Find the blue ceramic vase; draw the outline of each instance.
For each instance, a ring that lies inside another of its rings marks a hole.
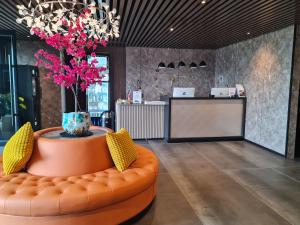
[[[89,113],[85,112],[72,112],[68,113],[63,113],[62,128],[63,126],[64,131],[71,135],[76,136],[82,136],[88,133],[88,131],[91,125],[91,119]]]

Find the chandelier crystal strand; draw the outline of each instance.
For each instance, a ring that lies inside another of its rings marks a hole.
[[[91,1],[89,5],[87,1],[79,2],[75,0],[30,0],[27,6],[23,5],[17,5],[18,12],[21,17],[17,19],[17,23],[25,22],[31,29],[30,31],[32,35],[34,28],[46,33],[46,35],[51,36],[57,33],[67,33],[66,27],[64,25],[66,22],[68,25],[76,23],[77,16],[84,13],[85,17],[81,21],[84,27],[84,32],[90,36],[88,37],[107,41],[111,38],[119,38],[119,22],[120,16],[116,16],[116,9],[109,11],[109,4],[103,3],[97,7],[95,1]],[[102,16],[98,19],[97,12]]]

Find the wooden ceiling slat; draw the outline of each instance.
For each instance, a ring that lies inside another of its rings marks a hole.
[[[217,48],[254,37],[286,27],[295,23],[300,23],[300,1],[296,0],[207,0],[207,4],[201,4],[201,0],[123,0],[98,0],[109,4],[112,8],[116,8],[117,14],[121,16],[120,25],[120,38],[111,40],[110,45],[115,46],[137,46],[183,48]],[[25,24],[16,24],[17,15],[16,4],[27,4],[29,0],[3,0],[0,5],[0,30],[16,30],[17,38],[28,40],[27,36],[29,31]],[[172,32],[168,31],[172,27],[176,29]],[[252,35],[245,35],[249,30]]]
[[[140,9],[137,13],[137,15],[136,15],[132,24],[129,28],[128,30],[128,34],[126,34],[126,37],[125,42],[128,43],[130,42],[131,36],[133,32],[136,28],[137,26],[141,21],[141,17],[145,12],[149,4],[149,1],[146,1],[145,0],[141,1],[141,3]]]
[[[155,7],[157,8],[153,11],[153,15],[150,21],[149,19],[147,25],[143,27],[141,32],[138,38],[137,39],[135,44],[138,45],[148,33],[147,30],[151,27],[154,22],[155,21],[163,15],[163,11],[167,9],[170,6],[171,2],[172,1],[159,0],[159,7]]]
[[[131,16],[129,16],[129,19],[124,29],[124,33],[122,33],[121,39],[121,43],[122,42],[126,41],[127,37],[129,31],[132,26],[133,22],[136,17],[138,12],[139,12],[141,5],[142,1],[134,1],[134,3],[133,3],[131,12],[132,12]]]
[[[123,35],[125,27],[127,26],[127,21],[131,13],[132,9],[132,5],[134,4],[134,0],[126,0],[125,7],[124,7],[122,16],[120,24],[120,35]],[[121,37],[120,38],[121,40]]]
[[[193,9],[193,4],[194,4],[198,1],[191,1],[183,2],[185,1],[181,1],[177,2],[175,7],[173,8],[172,12],[168,13],[164,19],[158,23],[155,24],[150,31],[148,36],[146,37],[144,41],[145,45],[149,44],[154,36],[159,35],[164,29],[169,30],[171,27],[174,28],[174,24],[175,18],[179,18],[185,12],[189,9]],[[166,27],[164,28],[161,27]]]
[[[118,0],[111,0],[113,1],[112,6],[112,8],[115,8],[117,12],[117,14],[119,14],[118,7]]]
[[[157,17],[156,18],[151,25],[148,26],[146,32],[145,30],[143,37],[142,35],[141,40],[143,40],[143,43],[146,43],[148,39],[151,35],[150,34],[156,33],[157,29],[157,26],[167,20],[168,16],[170,16],[172,15],[172,11],[175,12],[176,12],[178,8],[176,7],[180,6],[179,7],[181,6],[180,1],[182,4],[182,0],[174,0],[164,9],[162,9],[162,14],[161,14]],[[186,3],[189,1],[185,2]],[[138,44],[140,44],[139,42]]]
[[[247,23],[247,28],[245,32],[245,33],[254,29],[252,28],[258,24],[256,23],[261,23],[265,21],[272,21],[274,18],[272,16],[276,11],[276,15],[281,16],[285,15],[285,13],[284,14],[280,14],[280,12],[283,8],[275,9],[277,8],[273,8],[267,10],[260,13],[259,12],[255,12],[256,21],[251,22],[248,22],[249,18],[252,14],[249,12],[242,17],[237,17],[237,19],[233,21],[230,25],[226,24],[221,24],[217,26],[216,25],[216,30],[221,29],[225,32],[226,30],[226,33],[230,32],[230,28],[234,28],[239,27],[239,29],[243,28],[245,23]],[[285,7],[285,12],[287,12],[288,14],[293,13],[295,7],[287,5]],[[211,30],[206,31],[204,31],[211,35],[207,35],[207,38],[215,37],[216,33],[215,30],[209,29]],[[195,40],[199,38],[200,38],[201,33],[200,35],[196,35],[190,38],[191,41]],[[220,32],[220,36],[224,33]],[[268,12],[268,13],[265,12],[269,11]]]
[[[180,14],[176,14],[173,19],[168,23],[170,24],[165,24],[164,27],[159,27],[156,31],[155,36],[152,36],[150,44],[150,46],[155,38],[159,39],[163,39],[163,36],[161,36],[161,33],[167,32],[168,34],[170,26],[174,26],[175,31],[171,32],[174,33],[178,32],[178,29],[183,29],[181,28],[185,26],[186,21],[192,18],[199,16],[199,12],[204,8],[207,14],[209,11],[213,11],[213,9],[217,8],[217,5],[220,5],[220,2],[226,2],[229,0],[221,0],[219,1],[211,2],[210,4],[206,4],[204,5],[200,4],[200,1],[193,1],[191,5],[187,8],[183,10]]]
[[[201,30],[198,30],[204,33],[204,29],[207,28],[218,25],[226,18],[227,18],[232,15],[232,12],[238,8],[239,8],[239,12],[245,8],[247,6],[249,6],[249,4],[253,4],[254,1],[252,0],[245,1],[241,0],[237,1],[235,0],[236,5],[235,3],[234,7],[231,7],[231,4],[226,5],[226,7],[223,7],[222,10],[216,11],[214,12],[215,18],[220,12],[222,16],[217,20],[213,18],[212,17],[212,21],[207,21],[209,20],[211,15],[209,14],[204,14],[199,17],[197,22],[192,23],[190,22],[188,27],[187,27],[183,30],[180,29],[179,32],[175,33],[176,36],[172,36],[171,38],[183,40],[187,37],[190,37],[194,32],[195,34],[195,28],[201,27]],[[167,41],[167,38],[163,38],[161,39]],[[261,2],[261,0],[256,0],[256,2]],[[228,0],[227,3],[231,3]]]
[[[5,18],[5,22],[15,29],[22,31],[23,35],[25,32],[27,36],[29,33],[29,29],[24,25],[18,24],[16,21],[16,19],[18,16],[16,11],[17,10],[11,7],[13,6],[7,5],[7,2],[3,2],[2,4],[6,7],[4,7],[0,10],[1,16]]]
[[[281,18],[280,21],[277,22],[276,25],[272,26],[270,25],[273,25],[273,22],[270,22],[266,24],[262,25],[260,25],[256,27],[257,31],[256,33],[252,33],[250,36],[246,35],[244,31],[237,32],[236,34],[236,38],[231,40],[231,42],[228,42],[228,40],[222,39],[216,39],[220,44],[221,46],[225,46],[236,43],[237,42],[246,40],[250,38],[255,38],[263,34],[271,32],[275,30],[286,28],[286,24],[288,23],[292,23],[293,21],[293,19],[291,19],[287,17],[288,18]],[[182,48],[186,45],[182,42],[176,44],[181,48]],[[202,44],[198,44],[197,47],[198,48],[205,48],[206,44],[200,45]],[[266,28],[266,26],[268,27],[270,28]],[[212,47],[210,48],[214,48],[216,47]]]
[[[249,16],[251,12],[256,15],[256,14],[260,12],[257,8],[253,7],[255,8],[246,8],[246,11],[243,11],[243,9],[240,9],[238,14],[231,14],[230,12],[226,18],[226,22],[224,23],[228,25],[231,27],[235,27],[237,26],[232,24],[237,21],[238,21],[242,18],[245,17],[249,18]],[[227,26],[226,28],[223,26],[224,22],[225,21],[215,24],[208,24],[211,26],[205,25],[199,29],[197,30],[206,37],[212,35],[209,35],[212,29],[210,28],[213,27],[214,27],[214,31],[218,31],[216,32],[220,34],[227,33]],[[189,37],[189,41],[192,34],[193,33],[186,33],[188,34],[184,34],[180,37],[177,36],[176,39],[181,42],[182,41],[183,41],[188,37]],[[264,4],[264,2],[260,1],[259,0],[260,4]],[[172,41],[172,39],[168,40],[171,41]],[[170,38],[174,38],[176,37],[172,37]],[[162,43],[163,44],[167,44],[166,43]],[[167,39],[163,39],[166,40],[167,42]],[[161,43],[160,44],[158,45],[161,45]],[[207,29],[208,27],[208,31]]]
[[[212,18],[213,20],[212,13],[214,15],[218,12],[228,8],[232,3],[238,1],[236,0],[224,0],[222,1],[211,1],[204,5],[205,6],[201,5],[203,7],[202,8],[191,16],[189,15],[179,20],[179,22],[173,25],[177,28],[172,32],[172,37],[175,39],[178,35],[182,35],[186,32],[192,31],[194,30],[193,26],[195,25],[197,21],[202,21],[208,18]],[[162,37],[157,37],[164,41],[164,36],[169,34],[168,30],[163,30],[164,34]],[[202,11],[205,10],[204,12]]]
[[[234,17],[231,24],[232,26],[230,27],[236,27],[237,25],[243,27],[243,26],[246,22],[248,25],[248,21],[250,17],[251,18],[250,16],[255,16],[255,21],[253,20],[249,20],[252,22],[257,22],[255,23],[263,22],[263,20],[261,19],[272,20],[273,13],[280,15],[280,13],[282,10],[282,9],[286,10],[284,14],[289,13],[287,14],[293,13],[293,6],[285,5],[284,8],[280,7],[279,9],[279,5],[276,9],[276,7],[265,9],[267,10],[262,11],[256,10],[258,11],[248,11],[244,14],[241,16]],[[219,24],[217,28],[218,30],[221,26],[223,29],[223,30],[227,30],[228,26],[228,23],[221,23],[223,24]],[[213,30],[211,29],[206,32],[213,32]]]
[[[158,2],[158,0],[154,0],[150,1],[144,0],[148,2],[147,7],[146,7],[144,12],[141,16],[137,22],[137,23],[136,27],[128,37],[128,42],[126,43],[134,43],[139,35],[138,34],[144,25],[146,21],[150,16],[152,9]]]

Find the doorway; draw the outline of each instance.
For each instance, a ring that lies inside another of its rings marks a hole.
[[[15,67],[16,63],[15,46],[15,35],[8,32],[0,32],[0,146],[5,144],[8,139],[14,134],[18,127],[17,111],[16,86],[16,74]]]
[[[298,106],[297,122],[296,135],[295,151],[295,158],[300,158],[300,93],[299,91]]]

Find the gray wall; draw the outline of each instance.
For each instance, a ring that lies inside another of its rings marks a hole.
[[[210,88],[210,85],[214,85],[214,76],[215,54],[215,50],[202,50],[180,49],[146,48],[126,47],[126,90],[132,89],[133,90],[137,88],[137,81],[141,79],[141,84],[145,100],[159,100],[160,95],[169,95],[172,93],[171,80],[175,79],[173,86],[184,87],[196,87],[196,96],[208,96]],[[166,65],[172,61],[176,66],[180,60],[184,61],[187,65],[186,68],[178,69],[161,69],[158,73],[156,70],[158,65],[162,60]],[[198,64],[203,60],[209,65],[205,68],[189,69],[189,64],[193,61]]]
[[[61,126],[61,109],[60,88],[56,85],[55,85],[51,79],[44,79],[47,72],[44,68],[39,68],[40,81],[41,95],[41,122],[42,128],[46,128],[56,126]],[[18,65],[35,65],[36,59],[35,61],[34,54],[40,49],[44,49],[51,53],[59,53],[54,49],[52,48],[44,42],[40,41],[17,41],[17,61]]]
[[[17,61],[18,65],[35,65],[36,59],[35,61],[34,55],[39,49],[43,49],[49,52],[50,53],[57,53],[55,49],[52,48],[43,41],[17,41],[16,45],[17,53]]]
[[[231,45],[217,50],[216,55],[215,78],[216,82],[216,86],[233,85],[240,83],[244,85],[247,93],[247,104],[246,123],[245,138],[275,151],[281,154],[285,154],[288,111],[289,95],[292,62],[293,42],[294,27],[292,26],[282,30],[264,35],[257,38]]]
[[[295,43],[293,69],[292,85],[291,92],[290,112],[288,138],[288,146],[287,157],[293,159],[295,156],[296,140],[296,136],[297,122],[300,124],[300,121],[297,121],[298,120],[298,112],[300,81],[300,25],[297,25],[295,39],[296,37]]]

